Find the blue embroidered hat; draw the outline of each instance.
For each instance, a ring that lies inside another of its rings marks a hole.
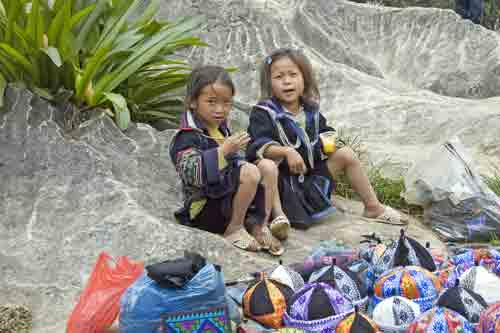
[[[431,308],[438,297],[442,288],[438,279],[435,275],[421,267],[413,266],[395,268],[382,275],[376,282],[374,286],[374,292],[373,301],[374,306],[384,299],[393,296],[400,296],[410,299],[420,305],[421,313]]]
[[[312,273],[309,279],[309,283],[320,282],[328,283],[338,290],[344,296],[352,302],[354,306],[358,306],[363,311],[365,312],[368,301],[367,291],[361,280],[351,271],[342,269],[334,263],[333,265],[324,267]]]
[[[299,328],[308,331],[323,333],[334,333],[338,323],[346,316],[354,311],[352,303],[337,290],[327,283],[318,282],[318,283],[307,284],[292,297],[290,304],[284,316],[284,320],[285,326]]]
[[[475,333],[474,329],[471,323],[457,312],[443,307],[435,307],[424,313],[424,314],[411,324],[408,330],[409,333]]]

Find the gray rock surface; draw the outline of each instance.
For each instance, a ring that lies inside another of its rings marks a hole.
[[[500,165],[500,142],[497,138],[500,122],[500,83],[500,35],[461,18],[450,10],[426,8],[392,8],[341,1],[319,0],[224,0],[190,1],[165,0],[161,15],[172,18],[182,15],[206,14],[208,27],[204,37],[212,47],[195,49],[190,53],[193,63],[213,63],[241,68],[234,76],[237,84],[239,99],[254,104],[259,95],[258,66],[265,55],[275,48],[289,46],[301,48],[313,62],[320,85],[322,110],[336,128],[342,128],[347,136],[361,136],[371,162],[378,164],[383,162],[390,173],[401,173],[438,143],[458,134],[475,157],[482,172],[491,173],[491,164]]]
[[[498,93],[500,88],[498,35],[459,19],[452,11],[412,8],[403,10],[383,8],[340,1],[314,0],[202,0],[164,0],[161,14],[165,17],[203,13],[208,17],[206,39],[213,47],[194,49],[188,54],[194,63],[207,62],[239,67],[240,71],[234,75],[240,100],[252,104],[258,96],[257,66],[267,52],[279,46],[301,47],[313,61],[319,75],[323,111],[336,127],[344,129],[350,135],[361,135],[373,162],[388,160],[392,170],[403,170],[435,144],[453,134],[458,133],[486,171],[489,161],[500,161],[500,146],[497,138],[500,122]],[[147,125],[136,125],[122,134],[107,117],[97,114],[81,126],[80,132],[70,136],[60,128],[61,112],[25,90],[11,87],[7,92],[5,113],[0,114],[0,302],[26,305],[33,310],[34,332],[63,332],[69,315],[100,251],[108,251],[112,256],[126,255],[136,260],[156,261],[180,256],[184,249],[199,251],[215,262],[222,264],[227,278],[234,278],[277,262],[266,254],[251,255],[237,250],[216,236],[182,227],[173,222],[172,213],[179,205],[180,196],[175,173],[165,152],[172,132],[157,132]],[[287,243],[286,263],[305,257],[319,240],[337,237],[353,245],[358,243],[361,231],[378,231],[387,237],[399,234],[399,228],[362,222],[354,216],[339,213],[335,218],[306,232],[295,232]],[[431,233],[413,220],[408,233],[437,246],[443,246]],[[345,202],[345,206],[359,213],[359,203]]]

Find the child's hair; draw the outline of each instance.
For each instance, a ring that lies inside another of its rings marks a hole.
[[[234,97],[235,91],[234,83],[228,73],[223,67],[210,65],[206,65],[204,66],[198,67],[193,70],[190,76],[190,78],[187,84],[187,92],[185,100],[185,106],[186,110],[190,110],[191,103],[197,99],[201,93],[201,90],[205,87],[212,84],[217,83],[224,85],[230,88]]]
[[[299,50],[288,48],[282,48],[274,51],[268,56],[264,60],[261,66],[260,73],[261,95],[261,100],[269,99],[273,96],[272,91],[271,67],[274,62],[282,58],[287,57],[297,65],[302,74],[304,81],[304,93],[302,97],[308,102],[319,103],[320,95],[317,83],[313,73],[312,65],[304,54]]]

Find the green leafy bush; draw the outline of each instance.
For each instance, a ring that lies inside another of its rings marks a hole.
[[[161,0],[0,0],[0,89],[4,89],[7,82],[24,82],[30,89],[44,97],[57,100],[63,90],[66,102],[71,102],[79,111],[99,106],[108,109],[121,129],[127,129],[130,120],[150,121],[164,118],[175,120],[183,102],[179,97],[179,89],[184,86],[191,69],[189,65],[175,56],[179,50],[188,47],[205,45],[201,40],[193,35],[201,29],[203,17],[182,18],[175,22],[167,22],[154,19]]]

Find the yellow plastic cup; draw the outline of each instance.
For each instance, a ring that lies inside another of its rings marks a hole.
[[[330,154],[336,151],[336,138],[337,136],[335,132],[325,132],[320,134],[320,138],[322,145],[323,152],[326,154]]]

